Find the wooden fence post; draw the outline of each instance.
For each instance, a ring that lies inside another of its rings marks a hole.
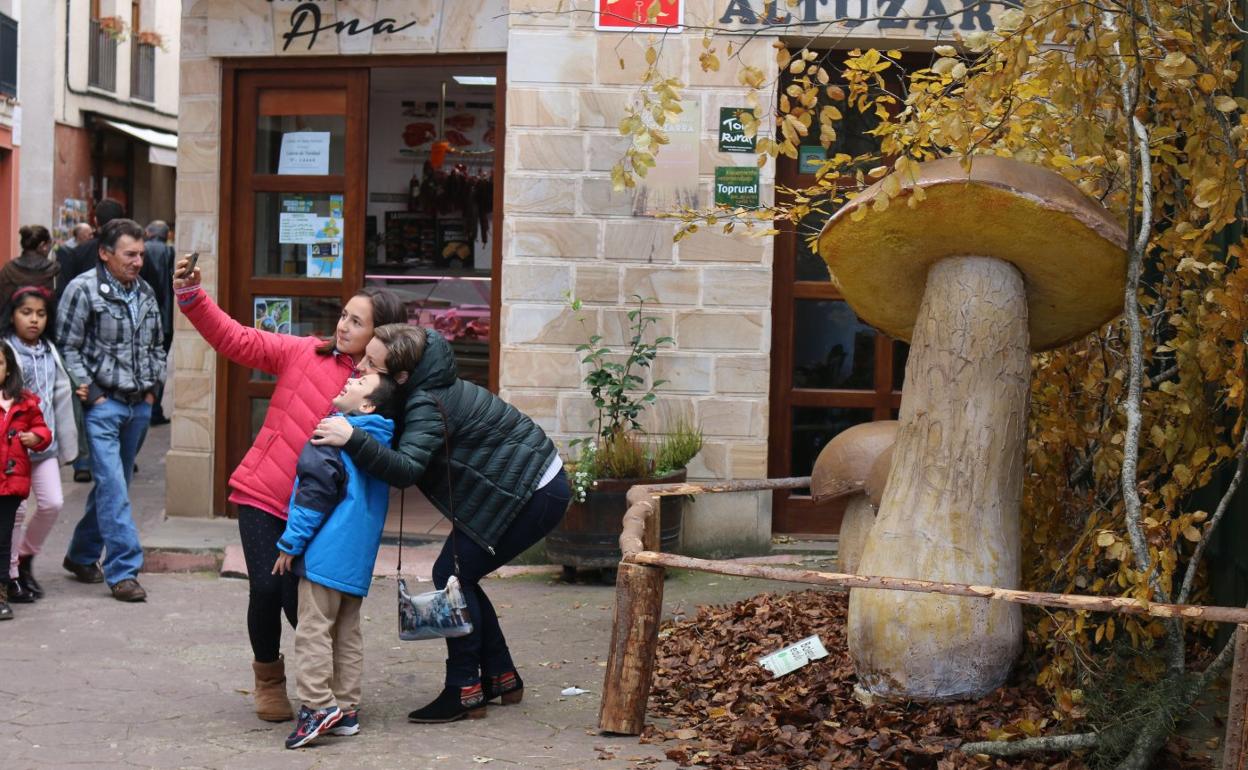
[[[664,569],[622,562],[619,566],[614,620],[611,643],[604,681],[599,721],[599,728],[605,732],[633,735],[640,734],[645,724],[645,713],[655,662],[663,597]]]
[[[1239,624],[1235,632],[1235,648],[1228,707],[1227,723],[1224,749],[1223,770],[1248,770],[1248,688],[1248,624]]]

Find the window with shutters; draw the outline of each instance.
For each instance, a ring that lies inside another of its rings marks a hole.
[[[0,13],[0,94],[16,97],[17,93],[17,82],[18,22]]]

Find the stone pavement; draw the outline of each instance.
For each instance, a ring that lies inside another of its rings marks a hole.
[[[660,759],[651,767],[671,768],[660,746],[641,746],[634,737],[597,735],[596,721],[612,615],[613,589],[605,585],[558,583],[550,575],[528,575],[492,580],[487,584],[527,688],[523,704],[491,707],[485,720],[430,726],[407,724],[405,713],[435,697],[441,686],[443,643],[397,641],[394,579],[379,579],[364,606],[365,688],[361,735],[349,738],[327,738],[304,750],[286,751],[281,744],[293,723],[273,725],[256,720],[250,707],[251,669],[245,626],[246,582],[205,573],[142,575],[149,602],[132,606],[112,600],[104,586],[73,583],[58,566],[90,485],[66,482],[66,510],[35,568],[49,595],[36,605],[16,605],[14,621],[0,623],[0,765],[6,769],[86,767],[305,768],[627,768],[644,758]],[[696,573],[676,573],[666,582],[666,613],[690,611],[696,604],[726,602],[767,590],[788,590],[792,586]],[[163,453],[168,443],[168,426],[153,429],[141,456],[133,493],[141,529],[149,532],[163,517]],[[564,698],[559,691],[573,685],[590,691],[584,695]],[[287,628],[283,648],[290,654],[292,637]]]

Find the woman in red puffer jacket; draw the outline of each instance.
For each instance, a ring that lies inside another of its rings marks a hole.
[[[271,331],[243,325],[222,310],[202,289],[199,267],[185,275],[189,260],[181,259],[175,269],[173,284],[179,309],[212,348],[236,364],[268,373],[276,378],[273,395],[256,439],[229,479],[229,501],[238,506],[238,523],[249,583],[247,622],[253,657],[254,695],[257,716],[267,721],[283,721],[294,718],[286,690],[284,660],[280,654],[281,620],[283,612],[293,628],[296,620],[298,578],[292,574],[273,575],[273,568],[278,556],[277,542],[284,531],[299,455],[319,420],[331,412],[333,400],[357,368],[376,326],[407,321],[406,306],[395,293],[365,286],[343,306],[333,339],[277,333],[282,327],[273,322]]]
[[[32,466],[28,452],[42,450],[51,444],[52,436],[40,410],[38,397],[23,387],[22,375],[13,350],[7,343],[0,342],[0,564],[8,566],[11,556],[12,537],[17,508],[30,492]],[[0,583],[0,620],[12,619],[12,611],[8,604],[10,584],[6,567]]]

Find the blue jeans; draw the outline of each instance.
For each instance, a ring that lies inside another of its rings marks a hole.
[[[449,537],[433,567],[432,576],[435,587],[441,590],[454,572],[454,550],[458,549],[461,571],[459,577],[474,629],[468,636],[447,639],[446,684],[449,688],[469,686],[480,681],[481,676],[497,676],[515,669],[494,607],[479,584],[485,576],[512,560],[547,535],[562,519],[569,505],[571,494],[565,471],[561,469],[553,480],[533,494],[500,538],[492,555],[467,536]]]
[[[131,405],[110,398],[87,409],[84,422],[90,449],[93,486],[87,500],[85,512],[74,531],[67,555],[71,561],[80,564],[95,564],[104,555],[102,568],[107,584],[111,586],[125,579],[136,577],[143,563],[143,554],[134,522],[128,492],[136,455],[150,423],[151,406],[146,401]]]

